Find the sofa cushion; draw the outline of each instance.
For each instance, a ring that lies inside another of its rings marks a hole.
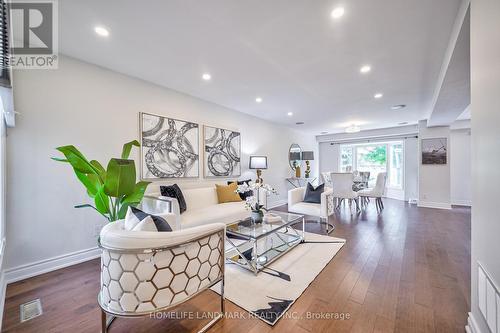
[[[174,184],[170,186],[160,186],[160,191],[162,196],[164,196],[174,198],[178,200],[180,212],[181,214],[185,212],[187,208],[186,200],[185,199],[183,194],[181,190],[177,184]]]
[[[319,216],[320,214],[320,204],[312,203],[300,202],[295,204],[290,207],[288,207],[288,211],[292,213],[296,213],[306,215],[315,216]]]
[[[124,225],[126,230],[133,231],[150,231],[169,232],[173,230],[166,220],[161,217],[153,215],[148,214],[137,208],[133,207],[128,207],[127,213],[125,217]]]
[[[234,182],[229,185],[221,185],[215,184],[217,193],[218,201],[219,204],[223,203],[232,202],[237,202],[242,200],[236,191],[238,186],[236,182]]]
[[[229,224],[248,217],[250,216],[250,212],[246,208],[245,204],[242,200],[238,202],[231,202],[209,206],[198,209],[189,209],[186,213],[182,215],[181,228],[183,229],[196,226],[213,223],[222,223]]]
[[[320,204],[321,202],[321,195],[324,191],[325,184],[322,184],[314,188],[312,184],[308,182],[306,189],[304,197],[303,202]]]
[[[253,196],[253,191],[251,190],[241,193],[238,193],[240,197],[242,200],[246,200],[247,197],[249,197]],[[239,185],[247,184],[248,186],[251,181],[251,179],[247,179],[249,180],[237,181],[235,182]],[[228,185],[234,182],[235,181],[227,181],[227,183]]]

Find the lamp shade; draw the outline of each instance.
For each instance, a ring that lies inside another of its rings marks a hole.
[[[250,156],[249,167],[251,169],[267,169],[267,157],[265,156]]]
[[[303,151],[302,154],[302,160],[307,160],[305,161],[310,160],[308,161],[313,160],[314,160],[314,155],[313,151]]]
[[[299,152],[290,152],[289,155],[289,160],[292,161],[296,161],[301,159],[301,153]]]

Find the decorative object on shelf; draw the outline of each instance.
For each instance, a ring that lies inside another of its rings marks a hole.
[[[266,195],[269,193],[273,194],[278,195],[278,193],[274,188],[267,184],[263,184],[262,182],[251,182],[238,185],[236,191],[238,193],[245,193],[251,191],[255,194],[246,198],[245,203],[246,207],[251,210],[251,218],[254,223],[261,223],[263,219],[265,207],[260,204],[260,197],[261,191]]]
[[[289,151],[289,162],[290,166],[295,172],[295,177],[300,177],[301,172],[300,168],[301,158],[302,149],[301,148],[298,144],[294,143],[290,146]]]
[[[256,169],[256,183],[263,183],[263,179],[261,178],[262,172],[263,169],[267,169],[268,168],[267,161],[267,157],[265,156],[250,156],[249,165],[249,169]]]
[[[142,181],[136,183],[136,169],[134,160],[128,159],[133,146],[139,147],[141,145],[135,140],[124,144],[122,151],[121,158],[113,158],[109,161],[106,169],[96,160],[89,161],[77,148],[71,145],[59,147],[56,149],[65,155],[65,159],[57,158],[52,158],[53,160],[70,164],[75,172],[76,176],[85,187],[89,196],[94,200],[94,205],[88,204],[77,205],[75,208],[89,207],[94,209],[111,222],[124,218],[126,214],[128,207],[137,204],[142,200],[145,191],[150,182]]]
[[[431,139],[422,139],[421,147],[422,153],[422,164],[427,165],[425,164],[438,165],[443,165],[447,164],[447,138],[433,138]]]
[[[204,177],[237,177],[241,175],[241,165],[240,161],[241,157],[241,136],[239,132],[208,126],[204,126]]]
[[[140,127],[142,144],[141,161],[142,179],[183,178],[188,178],[199,177],[199,128],[198,124],[166,117],[144,113],[140,113]]]
[[[305,177],[305,178],[309,178],[310,176],[311,169],[310,166],[310,161],[313,160],[314,160],[314,155],[313,151],[303,151],[302,154],[302,160],[304,160],[306,164]]]

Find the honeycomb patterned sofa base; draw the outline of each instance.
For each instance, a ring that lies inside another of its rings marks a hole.
[[[102,332],[106,332],[114,317],[133,317],[149,315],[167,310],[188,300],[221,281],[221,294],[220,313],[200,331],[205,331],[221,318],[224,311],[224,246],[225,224],[217,223],[171,232],[128,231],[124,229],[124,221],[117,221],[104,227],[100,235],[100,245],[102,249],[101,264],[101,280],[98,301],[102,311]]]

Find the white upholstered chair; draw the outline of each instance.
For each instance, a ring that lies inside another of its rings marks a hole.
[[[220,282],[221,286],[221,295],[220,312],[200,331],[205,331],[221,318],[224,311],[224,250],[225,224],[217,223],[170,232],[132,231],[124,230],[124,220],[106,224],[100,234],[100,245],[102,249],[101,264],[101,281],[98,301],[102,311],[102,332],[107,332],[108,326],[115,317],[136,317],[165,311],[193,297]]]
[[[362,205],[366,205],[370,198],[374,198],[376,203],[377,210],[383,210],[384,206],[382,199],[385,190],[387,174],[386,172],[380,172],[377,176],[375,187],[361,190],[358,193],[362,200]]]
[[[333,198],[335,198],[337,202],[336,209],[339,209],[341,204],[343,200],[348,200],[349,204],[349,208],[352,209],[352,201],[354,201],[356,205],[356,211],[360,211],[359,200],[358,193],[353,190],[353,173],[331,173],[331,177],[333,189]]]
[[[325,224],[327,233],[329,233],[334,230],[334,225],[328,222],[329,216],[333,214],[334,208],[332,193],[332,189],[325,186],[325,190],[321,195],[321,204],[313,203],[303,202],[305,195],[306,187],[300,187],[288,191],[288,212],[318,217],[320,224]]]

